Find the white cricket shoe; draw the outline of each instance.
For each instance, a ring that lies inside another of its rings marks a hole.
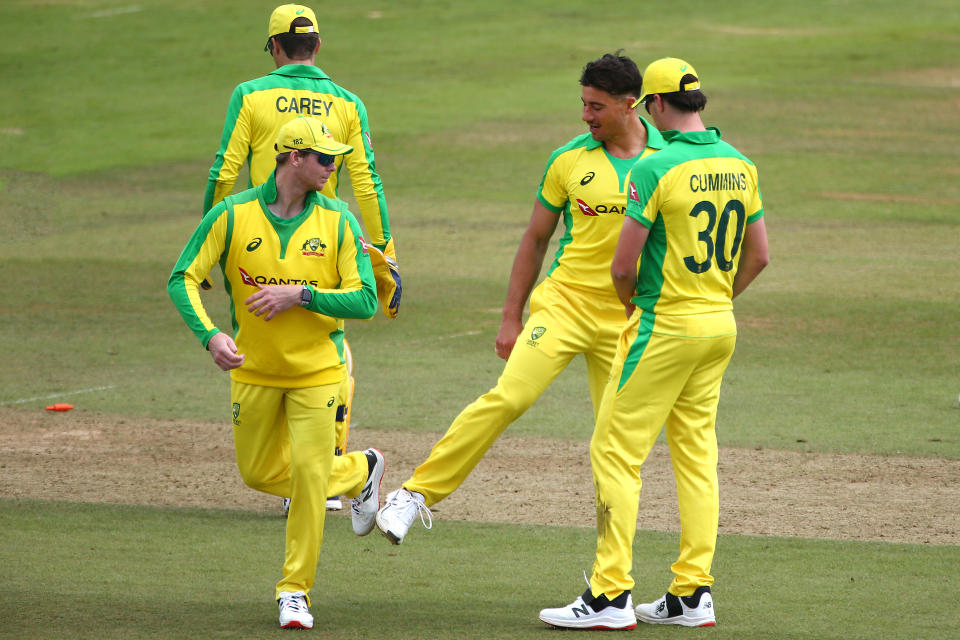
[[[289,514],[291,499],[289,498],[282,498],[282,513],[283,517],[287,517]]]
[[[425,529],[432,529],[432,514],[429,508],[425,506],[424,497],[418,493],[401,488],[388,494],[385,504],[376,514],[376,524],[385,537],[396,545],[400,545],[418,515]]]
[[[295,592],[281,592],[278,599],[280,627],[286,629],[311,629],[313,626],[314,618],[310,613],[307,604],[305,595],[303,591]]]
[[[367,458],[369,470],[367,480],[357,497],[351,499],[352,523],[354,532],[359,536],[364,536],[370,533],[374,527],[376,514],[380,506],[379,493],[385,466],[384,457],[381,452],[376,449],[371,448],[363,451]]]
[[[653,624],[670,624],[691,627],[699,627],[716,626],[715,615],[710,587],[704,586],[698,588],[691,596],[677,597],[669,592],[654,602],[637,605],[635,610],[637,618],[643,622]]]
[[[342,502],[339,496],[329,497],[327,498],[325,507],[327,511],[338,511],[342,510],[343,506]]]
[[[561,628],[587,630],[630,630],[635,628],[637,621],[633,611],[631,592],[624,592],[611,601],[604,595],[593,597],[589,588],[572,603],[565,607],[540,610],[539,619],[549,625]]]

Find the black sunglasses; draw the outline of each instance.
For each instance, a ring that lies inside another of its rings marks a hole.
[[[312,155],[316,156],[318,161],[321,165],[325,166],[334,165],[336,156],[332,155],[325,154],[310,150],[303,150],[303,152]]]

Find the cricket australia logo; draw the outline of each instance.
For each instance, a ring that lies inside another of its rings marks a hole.
[[[541,344],[537,341],[546,333],[547,329],[542,326],[537,326],[532,330],[530,335],[530,339],[525,342],[530,346],[537,347]]]
[[[314,237],[304,242],[301,248],[302,255],[307,256],[311,256],[324,257],[326,246],[319,238]]]
[[[232,405],[233,423],[240,426],[241,422],[239,419],[240,409],[240,403],[233,403]]]

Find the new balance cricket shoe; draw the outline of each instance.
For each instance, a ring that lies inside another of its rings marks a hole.
[[[380,506],[379,493],[385,466],[384,458],[381,452],[372,448],[363,450],[368,462],[368,478],[357,497],[351,499],[352,523],[354,532],[359,536],[364,536],[370,533],[374,527],[376,514]]]
[[[545,623],[558,628],[588,630],[630,630],[635,628],[637,621],[633,611],[631,592],[624,592],[612,600],[603,595],[594,597],[589,588],[572,603],[565,607],[540,610],[539,619]]]
[[[387,539],[395,545],[400,545],[419,514],[421,522],[426,529],[432,529],[432,514],[430,510],[425,504],[424,497],[419,493],[400,488],[388,494],[385,504],[376,514],[376,525]]]
[[[303,591],[296,592],[281,592],[278,599],[279,613],[279,623],[281,628],[288,629],[312,629],[314,620],[309,611],[305,595]]]
[[[715,626],[715,615],[710,587],[701,586],[690,596],[677,597],[669,592],[654,602],[637,605],[635,610],[638,620],[652,624],[669,624],[693,627]]]
[[[325,507],[327,511],[340,511],[343,507],[341,499],[338,495],[333,497],[328,497],[326,501],[326,505]]]

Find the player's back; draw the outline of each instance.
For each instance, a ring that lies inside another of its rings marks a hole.
[[[704,131],[669,135],[667,149],[637,162],[632,171],[628,210],[643,217],[649,229],[649,235],[641,258],[635,302],[641,308],[663,314],[684,315],[732,310],[732,287],[739,260],[739,252],[746,224],[763,214],[755,166],[734,148],[721,140],[716,129]]]

